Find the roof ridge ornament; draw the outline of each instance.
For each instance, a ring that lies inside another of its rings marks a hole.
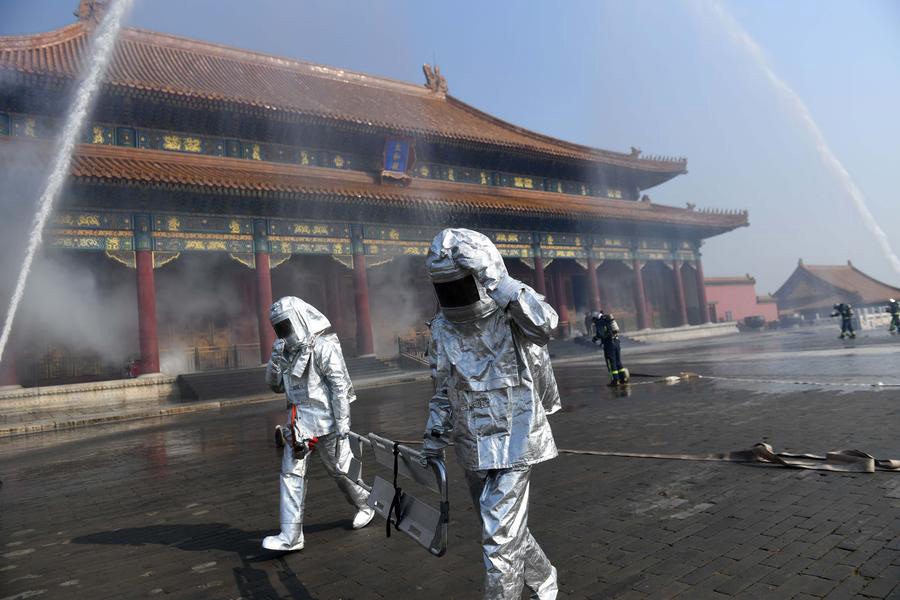
[[[97,26],[109,7],[109,0],[80,0],[79,6],[77,10],[74,14],[80,21],[91,27]]]
[[[446,80],[441,74],[438,66],[433,67],[426,62],[423,66],[423,70],[426,80],[425,86],[434,93],[444,96],[448,93],[448,86]]]

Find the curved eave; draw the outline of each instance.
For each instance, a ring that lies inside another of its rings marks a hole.
[[[700,237],[709,237],[747,225],[747,213],[714,213],[689,210],[644,202],[602,199],[545,192],[416,179],[407,187],[381,183],[370,173],[210,156],[108,146],[83,144],[77,146],[70,169],[72,177],[78,182],[128,186],[143,186],[160,189],[182,189],[211,194],[238,195],[302,200],[313,196],[337,199],[343,202],[359,202],[403,208],[446,211],[450,210],[543,217],[555,217],[578,222],[615,223],[644,228],[656,226],[686,229]],[[49,141],[14,138],[0,138],[0,147],[7,145],[12,152],[33,152],[35,164],[45,164],[53,146]]]
[[[686,172],[686,160],[650,159],[574,144],[516,126],[481,111],[453,97],[432,93],[422,86],[354,72],[148,31],[130,28],[124,31],[105,82],[115,89],[148,92],[174,98],[235,105],[326,120],[451,141],[481,144],[514,152],[602,164],[632,171],[643,190]],[[0,69],[70,80],[81,70],[88,34],[80,22],[57,30],[41,34],[0,37]],[[352,98],[345,113],[334,109],[336,96]],[[394,101],[403,110],[384,112],[384,105]],[[303,96],[306,106],[285,100]]]
[[[665,180],[687,172],[687,159],[676,160],[644,159],[627,154],[577,144],[539,133],[512,124],[480,110],[452,96],[447,95],[447,101],[476,116],[483,121],[491,123],[508,130],[533,138],[537,141],[558,146],[561,151],[567,151],[574,157],[593,162],[598,162],[643,172],[648,175],[653,174],[665,176]]]

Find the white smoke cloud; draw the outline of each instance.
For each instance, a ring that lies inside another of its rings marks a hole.
[[[118,0],[111,3],[108,13],[98,27],[91,51],[92,55],[84,78],[79,87],[62,133],[59,137],[51,173],[43,190],[32,225],[25,254],[0,337],[0,361],[10,336],[17,308],[25,292],[25,288],[32,262],[41,243],[43,231],[52,211],[54,202],[69,175],[69,168],[77,137],[88,114],[101,79],[111,57],[123,16],[130,7],[132,0]]]
[[[120,366],[137,353],[137,317],[135,272],[121,265],[115,264],[103,255],[57,251],[43,254],[35,261],[21,309],[20,317],[23,335],[16,350],[37,359],[48,351],[61,350],[77,356],[97,356],[106,364]],[[104,265],[100,261],[107,261],[112,264]]]
[[[433,289],[426,275],[423,257],[398,257],[386,264],[369,269],[368,277],[375,351],[376,355],[383,358],[396,356],[398,352],[397,338],[426,330],[425,323],[435,315],[436,301]]]

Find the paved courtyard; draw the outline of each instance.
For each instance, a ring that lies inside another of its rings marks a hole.
[[[444,558],[433,558],[402,534],[386,539],[382,519],[360,531],[349,530],[350,510],[318,464],[314,465],[307,503],[306,550],[283,556],[261,551],[260,539],[277,528],[278,456],[268,433],[282,417],[281,406],[270,404],[0,440],[0,599],[51,598],[422,598],[480,598],[482,571],[477,524],[458,467],[450,460],[451,494],[450,549]],[[900,473],[842,474],[723,463],[565,455],[535,468],[530,519],[532,531],[560,572],[561,598],[900,598]],[[556,368],[565,408],[551,419],[559,447],[645,453],[704,453],[743,449],[764,440],[780,451],[813,452],[855,447],[883,458],[900,458],[900,387],[900,340],[879,331],[842,344],[831,329],[743,335],[693,344],[625,348],[625,362],[635,373],[664,376],[689,371],[727,379],[696,379],[670,386],[637,376],[628,396],[607,390],[597,355]],[[404,439],[419,439],[431,384],[420,382],[363,391],[353,409],[353,430]]]

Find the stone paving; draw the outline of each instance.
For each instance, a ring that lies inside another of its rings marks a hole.
[[[258,405],[213,412],[0,440],[0,599],[51,598],[480,598],[482,570],[476,517],[469,504],[459,469],[450,459],[451,489],[450,549],[444,558],[433,558],[402,534],[386,539],[381,519],[361,531],[349,530],[350,510],[318,464],[313,469],[307,504],[306,550],[285,556],[262,552],[258,542],[276,526],[278,457],[268,434],[282,412]],[[722,463],[564,455],[534,469],[530,522],[533,533],[559,570],[563,598],[900,598],[900,473],[841,474]],[[764,440],[781,450],[818,453],[851,446],[886,458],[900,458],[900,390],[699,380],[669,386],[636,378],[628,396],[608,390],[598,363],[557,367],[565,408],[551,419],[559,447],[657,453],[703,453],[742,449]],[[641,349],[627,364],[636,372],[667,375],[683,371],[761,379],[775,371],[805,376],[840,373],[849,361],[860,366],[858,384],[874,374],[891,383],[900,345],[873,335],[848,348],[825,334],[792,338],[788,334],[719,340],[689,351]],[[431,384],[420,382],[363,391],[353,409],[353,430],[409,439],[419,438]],[[765,360],[749,361],[742,348],[758,351]],[[814,366],[803,353],[820,349]]]

